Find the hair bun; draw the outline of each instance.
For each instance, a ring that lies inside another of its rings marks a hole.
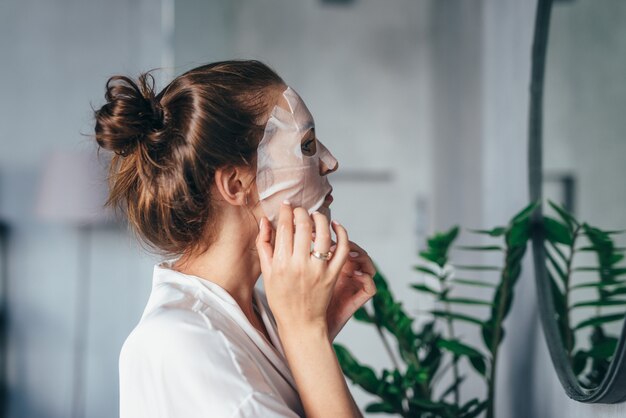
[[[95,112],[96,123],[95,128],[96,140],[102,148],[113,151],[120,155],[125,156],[132,152],[141,142],[149,146],[156,145],[160,142],[160,137],[156,133],[164,128],[165,122],[165,112],[154,92],[154,77],[148,73],[144,73],[139,76],[137,83],[125,76],[111,76],[107,82],[105,97],[108,102]]]

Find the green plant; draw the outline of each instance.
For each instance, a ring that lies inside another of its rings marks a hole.
[[[570,359],[574,373],[582,385],[589,388],[599,385],[607,370],[617,345],[618,337],[607,333],[604,327],[608,323],[623,320],[626,303],[626,282],[623,278],[626,274],[626,268],[617,266],[624,258],[624,248],[617,248],[611,236],[624,231],[606,231],[579,221],[564,209],[553,202],[548,202],[559,218],[544,216],[545,246],[547,269],[552,291],[559,329],[564,347]],[[595,254],[598,265],[588,266],[575,266],[575,257],[587,252]],[[593,308],[593,315],[572,326],[571,319],[573,310]],[[578,331],[591,328],[588,349],[578,347],[576,335]],[[575,293],[588,289],[596,289],[596,297],[579,301],[573,301]],[[593,279],[575,283],[574,273],[586,276],[593,274]]]
[[[333,344],[343,371],[347,377],[366,391],[377,396],[379,400],[366,406],[366,412],[396,413],[404,417],[460,417],[465,418],[476,417],[485,411],[488,417],[494,417],[495,377],[499,347],[504,336],[504,321],[511,308],[514,288],[521,271],[521,263],[530,235],[530,216],[539,203],[532,203],[514,216],[506,226],[485,230],[470,231],[499,240],[499,244],[479,246],[459,246],[454,248],[465,251],[501,252],[503,262],[501,266],[476,265],[454,265],[449,262],[449,252],[460,230],[456,226],[446,232],[436,234],[428,239],[426,248],[419,256],[427,263],[414,267],[434,283],[421,282],[410,285],[413,290],[432,295],[439,307],[429,312],[429,320],[417,329],[413,326],[414,321],[394,298],[387,282],[378,270],[374,278],[378,291],[372,300],[373,312],[362,306],[355,314],[355,319],[374,325],[394,365],[394,370],[385,369],[378,375],[372,368],[357,361],[348,349],[338,344]],[[470,363],[471,369],[486,382],[487,396],[484,400],[476,399],[460,404],[460,387],[467,377],[460,374],[459,363],[464,359]],[[456,333],[454,325],[458,320],[478,326],[484,345],[482,350],[464,343]],[[455,286],[468,286],[491,289],[492,296],[490,300],[474,299],[454,296]],[[456,311],[457,305],[472,305],[490,308],[486,320]],[[455,276],[456,271],[463,271],[471,276],[478,273],[498,272],[500,279],[494,282],[472,278],[460,278]],[[445,373],[451,373],[451,385],[440,390],[436,387]],[[387,339],[387,334],[395,339],[396,349],[392,348]],[[398,361],[395,352],[399,353],[403,366]]]
[[[469,230],[501,241],[497,244],[474,246],[452,246],[460,233],[456,226],[447,231],[435,234],[427,239],[427,248],[418,255],[426,262],[414,267],[426,277],[424,281],[410,285],[413,290],[433,296],[437,307],[428,312],[430,318],[419,327],[414,327],[415,319],[406,314],[401,303],[395,300],[387,282],[378,269],[374,278],[378,291],[372,300],[373,312],[362,306],[355,314],[356,320],[372,324],[378,333],[391,359],[394,369],[384,369],[378,374],[369,366],[359,363],[346,347],[333,344],[344,374],[356,384],[380,399],[366,406],[366,412],[396,413],[404,417],[452,417],[471,418],[485,412],[488,418],[494,417],[495,383],[499,347],[505,335],[504,322],[512,305],[515,285],[521,273],[521,266],[530,235],[531,215],[539,203],[532,203],[513,217],[506,226],[485,230]],[[564,349],[568,354],[575,374],[584,386],[593,387],[602,380],[613,356],[618,339],[603,327],[610,322],[623,320],[626,303],[626,269],[617,265],[623,260],[626,249],[616,247],[611,236],[625,231],[606,231],[577,220],[561,207],[549,201],[559,219],[544,215],[542,224],[546,254],[546,266]],[[459,362],[466,360],[474,373],[483,378],[486,385],[486,400],[476,398],[464,403],[460,403],[460,390],[467,376],[460,373]],[[502,254],[502,266],[452,264],[449,255],[452,248],[463,251],[496,252]],[[482,336],[483,348],[472,347],[455,334],[455,324],[458,320],[477,326]],[[455,296],[457,285],[491,290],[491,300]],[[457,305],[469,305],[489,308],[489,315],[485,318],[458,312]],[[575,266],[575,256],[585,252],[596,254],[597,266]],[[574,309],[594,308],[594,315],[572,326],[571,314]],[[576,345],[576,332],[591,327],[588,350]],[[574,302],[572,295],[579,290],[596,289],[596,298]],[[477,273],[484,274],[497,271],[499,279],[495,281],[472,277]],[[595,279],[574,283],[574,272],[594,275]],[[452,381],[447,387],[439,388],[438,384],[448,372]],[[394,338],[396,347],[391,346],[387,336]],[[456,272],[463,272],[471,277],[458,277]]]

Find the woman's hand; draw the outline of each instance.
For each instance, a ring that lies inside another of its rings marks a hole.
[[[342,267],[341,271],[337,280],[327,313],[327,321],[330,341],[332,342],[344,326],[359,308],[375,295],[376,289],[373,277],[376,271],[372,261],[366,251],[352,241],[349,241],[350,252],[348,258]]]
[[[327,312],[337,280],[347,260],[350,249],[347,232],[340,224],[332,223],[337,239],[336,250],[329,261],[315,258],[310,251],[313,222],[315,222],[316,237],[314,243],[314,250],[324,253],[330,250],[332,242],[327,218],[320,213],[314,213],[311,218],[306,209],[299,207],[293,208],[288,204],[283,203],[280,210],[275,239],[274,249],[271,244],[272,228],[270,223],[264,216],[261,220],[260,230],[256,243],[260,261],[268,303],[276,319],[279,331],[292,335],[309,331],[320,332],[326,336],[330,336],[327,320]]]
[[[280,210],[275,239],[273,229],[266,217],[262,218],[256,244],[264,280],[266,297],[277,323],[279,335],[284,347],[286,357],[301,395],[303,407],[307,416],[343,416],[363,417],[351,396],[331,343],[337,334],[358,308],[374,295],[376,290],[372,278],[375,273],[374,266],[366,252],[357,245],[349,241],[345,228],[333,221],[333,228],[337,237],[337,243],[332,242],[327,217],[317,212],[310,217],[306,209],[299,207],[294,209],[283,203]],[[313,223],[315,227],[314,250],[323,253],[330,251],[333,244],[333,255],[329,261],[314,257],[310,251]],[[351,249],[354,256],[348,259]]]

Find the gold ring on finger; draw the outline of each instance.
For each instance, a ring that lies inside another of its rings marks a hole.
[[[333,252],[331,251],[325,252],[319,252],[315,250],[312,250],[310,254],[317,258],[321,260],[330,260],[332,256]]]

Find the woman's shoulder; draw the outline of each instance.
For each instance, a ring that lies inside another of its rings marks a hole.
[[[169,305],[165,304],[154,308],[145,314],[127,337],[122,347],[121,357],[130,355],[134,356],[165,357],[175,357],[179,355],[190,356],[214,357],[231,348],[223,331],[222,319],[220,313],[216,311],[207,315],[206,309],[202,314],[186,306]]]
[[[246,336],[237,324],[219,304],[202,298],[188,289],[177,289],[165,285],[155,292],[140,321],[127,338],[122,347],[119,358],[120,404],[123,417],[162,417],[165,411],[172,411],[166,416],[268,416],[294,416],[267,381],[254,351],[247,348]],[[262,294],[262,302],[267,303]]]
[[[120,387],[132,388],[131,392],[143,392],[159,393],[176,389],[191,390],[197,385],[204,387],[207,393],[223,393],[222,389],[228,389],[226,398],[242,399],[254,390],[249,383],[241,366],[249,363],[246,353],[240,350],[221,330],[209,327],[199,314],[185,309],[161,307],[142,319],[129,335],[123,345],[119,357]],[[173,382],[181,382],[178,388],[167,388]]]
[[[255,362],[245,344],[245,335],[236,322],[220,304],[199,296],[189,289],[177,289],[170,286],[162,286],[152,292],[149,304],[139,322],[130,333],[122,345],[119,360],[120,374],[124,369],[137,370],[141,367],[152,370],[158,369],[165,373],[182,369],[192,369],[196,372],[207,373],[214,369],[221,375],[230,374],[236,379],[247,378],[251,375],[256,375]]]
[[[174,416],[194,417],[199,416],[238,416],[235,411],[243,413],[249,408],[259,409],[259,402],[267,402],[278,411],[286,408],[268,385],[256,363],[244,349],[223,329],[214,327],[209,316],[203,311],[198,312],[178,306],[165,305],[154,309],[144,317],[127,338],[122,348],[119,359],[120,399],[123,416],[163,416],[163,411],[175,412]],[[270,413],[262,416],[275,416]]]

